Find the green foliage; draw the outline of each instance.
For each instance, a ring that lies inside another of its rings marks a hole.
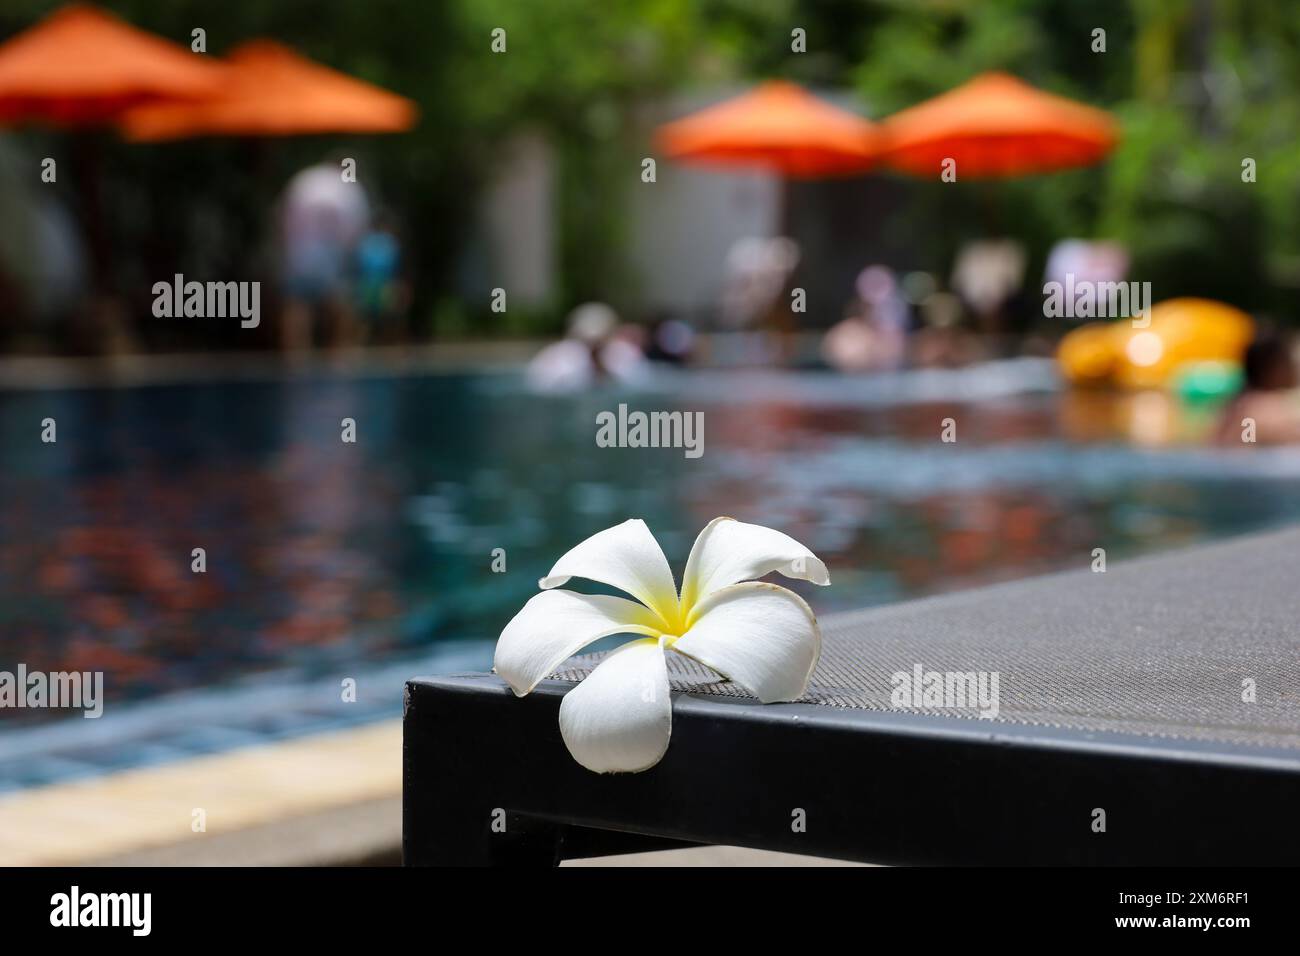
[[[1211,295],[1253,309],[1289,312],[1281,284],[1294,285],[1300,252],[1300,224],[1291,213],[1300,195],[1300,8],[1288,5],[1182,0],[1120,0],[1087,4],[1009,0],[998,3],[926,3],[898,5],[886,25],[875,33],[853,79],[878,116],[951,88],[983,70],[1004,69],[1042,87],[1113,111],[1121,121],[1124,140],[1100,168],[999,184],[999,206],[1014,211],[1000,230],[1025,240],[1039,259],[1052,240],[1067,236],[1116,238],[1131,248],[1134,277],[1152,281],[1156,299],[1188,294]],[[988,230],[988,220],[970,203],[951,203],[943,220],[948,231],[969,237]],[[1258,162],[1258,182],[1242,182],[1242,159],[1249,156]],[[1107,52],[1091,51],[1092,29],[1106,29]]]
[[[589,297],[619,301],[637,282],[626,270],[627,197],[645,151],[643,107],[676,89],[783,76],[816,86],[853,88],[878,120],[990,69],[1004,69],[1046,89],[1112,110],[1123,124],[1124,141],[1101,167],[996,184],[916,184],[898,222],[880,225],[907,234],[924,267],[946,268],[959,241],[996,229],[1027,241],[1036,268],[1053,240],[1070,236],[1120,239],[1133,251],[1135,277],[1152,279],[1156,296],[1214,294],[1251,308],[1288,312],[1286,291],[1300,282],[1300,147],[1300,5],[1212,0],[625,0],[282,0],[270,4],[223,0],[111,0],[106,5],[137,25],[185,43],[195,25],[208,30],[209,51],[218,54],[253,36],[272,36],[318,60],[409,96],[421,105],[421,123],[411,134],[378,138],[312,138],[255,144],[215,140],[146,147],[105,142],[103,167],[115,244],[139,252],[123,268],[141,270],[260,261],[274,193],[295,169],[328,155],[357,155],[363,179],[404,222],[414,265],[421,327],[445,334],[467,329],[499,333],[555,328],[564,308]],[[511,329],[451,300],[482,190],[502,161],[504,143],[522,131],[542,133],[559,158],[559,292],[552,311],[516,318]],[[58,5],[44,0],[8,0],[0,14],[0,36],[16,32]],[[809,53],[790,53],[790,30],[806,30]],[[491,52],[491,30],[506,29],[508,53]],[[1245,156],[1257,161],[1257,183],[1240,181]],[[1092,52],[1092,30],[1106,29],[1107,52]]]

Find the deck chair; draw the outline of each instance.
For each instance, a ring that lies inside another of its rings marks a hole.
[[[638,775],[595,775],[575,763],[563,746],[556,719],[561,696],[599,660],[581,656],[520,700],[493,674],[417,678],[407,684],[404,725],[404,858],[409,865],[553,865],[564,859],[696,845],[731,845],[882,864],[1070,865],[1255,865],[1300,863],[1300,528],[1167,554],[981,588],[823,619],[823,655],[804,698],[792,704],[761,705],[738,687],[685,660],[673,661],[673,739],[661,764]],[[998,715],[983,717],[969,706],[898,706],[899,677],[922,672],[999,674]]]

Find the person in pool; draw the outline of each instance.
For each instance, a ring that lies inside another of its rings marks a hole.
[[[1271,333],[1261,333],[1247,349],[1243,361],[1243,388],[1224,410],[1217,434],[1218,443],[1228,445],[1247,443],[1253,438],[1256,443],[1273,445],[1300,443],[1300,396],[1296,390],[1300,381],[1291,344],[1286,337]]]

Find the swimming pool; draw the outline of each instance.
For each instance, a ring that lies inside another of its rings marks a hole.
[[[1300,519],[1300,454],[1293,450],[1216,451],[1179,441],[1197,428],[1197,414],[1155,399],[1071,394],[1058,390],[1049,363],[1021,360],[962,370],[844,379],[827,374],[750,371],[661,372],[636,389],[605,388],[568,397],[531,395],[517,372],[365,375],[320,372],[222,383],[0,391],[0,669],[105,671],[105,718],[89,722],[58,711],[0,711],[0,788],[12,788],[399,714],[404,675],[490,666],[492,641],[556,558],[583,537],[633,515],[645,518],[679,572],[698,528],[720,513],[780,528],[810,546],[831,567],[832,588],[802,588],[819,614],[1090,562],[1097,546],[1112,560]],[[704,454],[694,459],[673,448],[601,448],[595,441],[597,416],[624,403],[639,409],[703,411]],[[357,701],[342,703],[339,685],[347,677],[357,680]],[[57,421],[57,443],[39,441],[44,418]],[[956,421],[957,442],[938,440],[946,417]],[[355,420],[356,443],[341,441],[342,420]],[[206,573],[191,571],[195,548],[205,551]]]

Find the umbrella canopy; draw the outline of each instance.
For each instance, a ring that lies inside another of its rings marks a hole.
[[[15,124],[34,122],[65,126],[96,125],[113,121],[124,109],[149,101],[199,97],[216,91],[225,79],[225,67],[212,59],[135,28],[113,16],[88,6],[73,5],[61,8],[31,28],[0,45],[0,123]]]
[[[1108,113],[1037,89],[1012,76],[1000,73],[986,73],[955,89],[891,116],[882,126],[881,160],[891,166],[920,176],[939,176],[945,159],[955,159],[958,178],[1000,178],[1052,171],[1093,164],[1108,154],[1118,140],[1117,125]]]
[[[129,112],[121,121],[126,138],[138,141],[164,140],[207,135],[278,136],[344,132],[371,133],[401,132],[414,126],[418,111],[410,100],[316,63],[271,40],[256,40],[243,44],[227,56],[233,80],[217,94],[198,103],[173,103],[144,106]]]
[[[875,155],[875,126],[861,117],[816,98],[795,84],[779,81],[766,82],[747,93],[659,127],[658,144],[670,158],[681,161],[730,166],[757,166],[793,178],[811,178],[858,173],[869,167]]]

